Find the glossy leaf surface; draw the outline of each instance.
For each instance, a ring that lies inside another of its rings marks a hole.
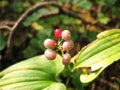
[[[21,62],[14,65],[10,67],[9,67],[0,73],[0,90],[28,90],[26,89],[31,90],[66,90],[66,89],[65,85],[60,82],[57,81],[60,81],[58,77],[58,76],[60,73],[64,68],[64,66],[61,61],[61,58],[58,54],[56,60],[50,61],[45,58],[43,54],[42,56],[37,56]]]
[[[76,63],[75,68],[81,68],[82,70],[86,68],[86,69],[88,73],[83,72],[80,76],[80,80],[85,83],[87,83],[93,80],[107,67],[116,61],[120,59],[120,30],[118,29],[114,29],[112,30],[108,30],[103,32],[99,34],[98,35],[96,40],[83,48],[78,54],[77,57],[77,59]],[[90,68],[90,72],[89,70]]]

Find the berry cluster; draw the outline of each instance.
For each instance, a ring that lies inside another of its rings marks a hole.
[[[44,53],[45,57],[50,60],[54,60],[56,57],[56,51],[61,51],[61,52],[63,59],[62,60],[63,64],[67,66],[70,62],[71,58],[71,55],[68,53],[70,49],[72,49],[74,45],[74,43],[71,39],[70,41],[71,35],[71,34],[69,30],[65,30],[63,31],[59,28],[54,31],[54,36],[59,40],[56,41],[52,39],[46,39],[44,42],[44,46],[47,48]]]

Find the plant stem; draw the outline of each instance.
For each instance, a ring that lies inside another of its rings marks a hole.
[[[58,49],[61,51],[62,57],[64,54],[62,47],[62,40],[59,39],[58,42]]]

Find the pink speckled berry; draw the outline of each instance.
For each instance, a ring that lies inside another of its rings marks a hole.
[[[67,53],[67,54],[64,55],[62,61],[63,64],[67,66],[70,62],[71,58],[71,55]]]
[[[64,51],[68,51],[73,48],[74,44],[75,43],[71,40],[67,40],[69,41],[65,41],[62,46],[62,47]]]
[[[65,40],[70,40],[71,36],[71,32],[68,30],[64,30],[61,35],[62,39]]]
[[[56,52],[55,51],[51,49],[46,49],[48,50],[45,50],[44,54],[46,58],[50,60],[54,60],[56,57]]]
[[[47,48],[54,48],[56,45],[56,41],[51,39],[46,39],[44,42],[44,46]]]

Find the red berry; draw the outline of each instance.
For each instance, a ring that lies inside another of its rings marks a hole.
[[[56,57],[56,52],[55,51],[51,49],[47,49],[44,54],[46,58],[50,60],[54,60]]]
[[[61,36],[62,30],[59,28],[54,31],[54,35],[56,38],[60,38]]]
[[[63,40],[70,40],[71,34],[69,30],[64,30],[61,35]]]
[[[67,55],[66,53],[63,57],[62,63],[67,66],[70,62],[71,58],[71,55],[67,53]]]
[[[44,46],[47,48],[54,48],[56,45],[56,41],[55,40],[47,39],[44,41]]]
[[[54,40],[52,40],[53,44],[53,46],[56,46],[56,41]]]
[[[62,47],[64,51],[68,51],[73,48],[74,44],[72,40],[67,40],[69,41],[65,41],[62,46]]]

